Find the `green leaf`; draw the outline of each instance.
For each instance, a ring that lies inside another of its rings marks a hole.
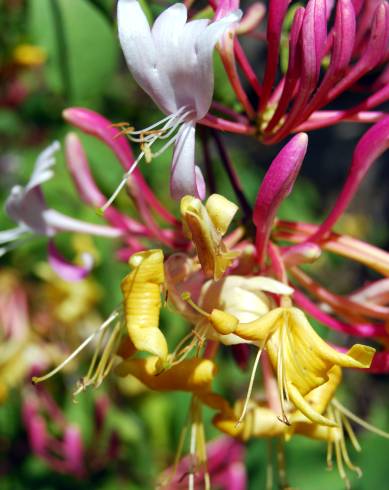
[[[31,35],[35,43],[44,48],[48,56],[45,71],[47,82],[51,90],[64,95],[68,103],[79,104],[98,98],[103,92],[111,79],[117,65],[118,51],[118,42],[111,26],[97,8],[84,0],[30,0],[29,21]]]

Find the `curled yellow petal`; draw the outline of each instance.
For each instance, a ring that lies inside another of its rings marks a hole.
[[[338,427],[332,427],[310,423],[298,423],[294,428],[294,433],[313,439],[318,440],[329,442],[336,442],[342,440],[342,430]]]
[[[233,218],[238,210],[238,206],[234,203],[230,201],[223,196],[218,194],[212,194],[208,199],[206,203],[205,207],[217,231],[223,236],[226,232]]]
[[[217,195],[211,195],[205,207],[200,200],[191,196],[186,196],[182,198],[180,208],[185,232],[195,245],[198,258],[204,273],[207,277],[212,277],[216,280],[220,279],[233,260],[238,256],[238,252],[229,252],[221,237],[226,231],[231,220],[237,209],[235,205],[221,196]]]
[[[185,360],[165,371],[160,372],[160,359],[155,356],[151,356],[146,359],[130,359],[123,362],[116,368],[116,373],[120,376],[126,376],[130,374],[137,378],[148,387],[153,390],[162,391],[187,391],[195,393],[200,393],[209,392],[211,388],[211,383],[218,370],[214,362],[210,360],[197,358]]]
[[[161,287],[164,281],[163,252],[157,249],[134,254],[130,259],[129,264],[134,269],[123,279],[121,286],[123,297],[125,320],[129,336],[137,350],[148,352],[157,356],[163,360],[167,359],[168,349],[166,340],[159,328],[159,317],[161,305]]]
[[[306,396],[315,389],[325,384],[330,378],[330,373],[334,366],[345,367],[364,368],[369,366],[373,357],[375,350],[369,346],[356,345],[346,354],[340,353],[328,344],[315,332],[302,311],[294,307],[282,308],[283,313],[278,322],[278,327],[274,331],[266,345],[271,362],[277,371],[281,403],[286,395],[309,420],[323,425],[334,426],[334,422],[321,414],[319,409],[310,403]]]

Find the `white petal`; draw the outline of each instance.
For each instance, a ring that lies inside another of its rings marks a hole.
[[[182,106],[177,105],[175,94],[178,87],[174,83],[170,76],[171,72],[176,70],[177,58],[177,54],[183,50],[180,40],[182,31],[185,25],[187,18],[187,8],[182,4],[177,3],[173,5],[160,14],[153,25],[152,34],[154,45],[158,53],[157,67],[159,76],[160,86],[154,85],[154,91],[152,95],[155,101],[165,112],[173,114],[177,112]]]
[[[45,235],[51,235],[51,231],[44,220],[43,213],[46,209],[46,207],[40,187],[34,187],[26,192],[26,190],[20,186],[15,186],[11,191],[10,195],[7,199],[5,205],[5,209],[8,215],[17,223],[25,226],[30,230],[38,234]]]
[[[164,87],[172,90],[171,95],[174,104],[171,105],[170,112],[173,113],[184,106],[196,112],[196,100],[194,96],[194,90],[198,90],[196,86],[197,57],[195,51],[195,46],[196,40],[204,32],[209,20],[204,19],[192,21],[186,24],[179,24],[175,18],[169,35],[167,25],[165,25],[165,32],[160,28],[154,33],[154,27],[153,30],[155,44],[158,50],[158,68],[160,76],[164,78]],[[195,114],[193,114],[191,119],[195,119]]]
[[[196,165],[195,168],[196,183],[197,193],[197,197],[201,200],[205,199],[206,191],[206,185],[204,177],[201,170],[199,166]]]
[[[174,199],[178,200],[187,195],[192,195],[197,197],[197,193],[195,169],[194,159],[195,153],[195,125],[191,123],[187,123],[180,128],[174,149],[172,165],[170,186],[171,194]]]
[[[60,150],[60,144],[58,141],[54,141],[51,145],[44,150],[37,158],[33,172],[27,185],[26,186],[26,191],[27,191],[39,185],[53,177],[53,172],[51,168],[55,163],[54,154]]]
[[[171,6],[161,13],[155,21],[152,30],[152,34],[156,47],[157,45],[159,56],[159,51],[162,47],[158,42],[164,43],[167,38],[175,42],[180,34],[187,20],[187,8],[182,4],[178,3]]]
[[[291,295],[295,290],[291,287],[274,279],[264,276],[257,276],[255,277],[247,278],[245,281],[245,287],[253,291],[260,290],[276,294],[283,295]]]
[[[154,101],[164,112],[169,114],[168,106],[171,101],[168,93],[164,92],[164,84],[163,77],[158,68],[157,53],[148,21],[138,1],[136,0],[119,0],[117,10],[119,39],[129,68],[133,76],[137,82],[150,96]]]
[[[210,24],[207,27],[203,35],[199,37],[196,46],[196,50],[198,58],[198,68],[196,72],[197,89],[196,94],[196,106],[198,119],[204,117],[208,111],[212,100],[213,90],[213,79],[212,56],[214,47],[225,31],[241,18],[242,12],[238,10],[217,21]]]
[[[119,229],[108,226],[85,222],[63,214],[53,209],[47,209],[43,214],[46,225],[56,232],[65,231],[76,233],[82,233],[111,238],[119,237],[124,233]]]
[[[9,242],[16,240],[22,235],[26,232],[26,229],[21,226],[8,230],[0,231],[0,244],[6,243]]]

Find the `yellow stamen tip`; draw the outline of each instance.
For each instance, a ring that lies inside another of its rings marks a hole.
[[[191,300],[191,294],[187,291],[186,291],[181,294],[181,296],[182,300],[187,301]]]

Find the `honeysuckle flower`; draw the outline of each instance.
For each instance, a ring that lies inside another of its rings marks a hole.
[[[73,394],[78,394],[89,386],[98,387],[118,362],[120,357],[129,358],[138,351],[148,352],[158,359],[158,368],[160,372],[168,366],[168,346],[164,335],[159,328],[159,315],[161,307],[161,290],[165,283],[163,261],[164,257],[161,249],[156,249],[133,254],[129,261],[132,270],[123,280],[121,286],[123,297],[123,303],[113,310],[110,316],[73,351],[65,360],[54,369],[45,375],[33,378],[33,383],[39,383],[51,377],[63,368],[97,337],[96,350],[87,375],[80,380]],[[110,328],[109,338],[106,343],[102,342],[108,328]]]
[[[212,277],[216,280],[220,279],[232,262],[239,254],[238,252],[229,252],[227,248],[223,242],[222,237],[226,232],[238,208],[235,204],[218,194],[214,194],[209,197],[204,207],[200,200],[189,195],[182,198],[181,203],[181,213],[185,232],[195,245],[198,258],[205,276]]]
[[[31,234],[43,235],[49,238],[49,260],[54,269],[66,279],[75,280],[84,277],[90,270],[93,264],[92,257],[87,253],[82,255],[83,264],[79,266],[68,263],[57,250],[52,239],[57,232],[67,231],[97,235],[112,238],[121,237],[121,231],[111,227],[83,222],[63,214],[47,206],[43,195],[42,184],[54,177],[54,172],[52,168],[55,163],[55,154],[60,148],[59,142],[54,142],[39,155],[28,183],[24,186],[17,185],[12,188],[10,194],[5,203],[5,209],[8,216],[18,224],[16,228],[0,232],[0,244],[6,244],[0,250],[1,254],[14,247],[16,243]]]
[[[187,22],[187,7],[183,4],[175,4],[166,9],[156,20],[151,30],[142,8],[137,0],[118,0],[118,28],[120,41],[129,69],[137,82],[167,117],[142,131],[125,131],[143,144],[143,150],[119,187],[124,186],[128,176],[142,157],[150,158],[150,147],[159,139],[171,138],[161,151],[166,147],[174,144],[170,186],[172,195],[177,200],[187,195],[203,198],[205,193],[205,185],[200,169],[195,164],[195,124],[206,115],[211,105],[213,90],[212,54],[215,45],[225,31],[241,18],[241,12],[237,10],[211,24],[206,18]]]
[[[209,281],[203,285],[199,299],[199,304],[204,311],[211,313],[215,309],[222,310],[228,314],[232,315],[242,323],[253,321],[265,315],[276,306],[272,297],[267,293],[271,293],[279,295],[292,295],[293,289],[286,285],[271,278],[258,276],[249,277],[230,275],[218,281]],[[223,334],[216,331],[212,326],[212,321],[199,314],[197,321],[209,323],[208,337],[219,341],[226,345],[232,345],[250,341],[243,339],[232,332]]]
[[[329,372],[334,366],[362,368],[369,368],[375,352],[374,348],[356,343],[345,355],[340,353],[330,346],[315,332],[302,311],[294,307],[287,307],[274,308],[257,320],[245,323],[239,322],[234,316],[218,310],[213,310],[208,317],[214,328],[221,334],[233,333],[243,339],[259,343],[261,348],[266,347],[272,364],[277,373],[278,389],[284,423],[289,423],[286,414],[286,402],[290,400],[308,419],[322,425],[335,426],[334,422],[317,412],[305,398],[314,389],[324,384],[328,380]]]

